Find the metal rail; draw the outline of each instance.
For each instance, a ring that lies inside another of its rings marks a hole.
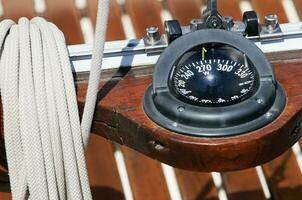
[[[145,45],[144,39],[131,39],[129,40],[125,40],[109,42],[106,42],[105,46],[103,66],[103,70],[116,69],[122,67],[130,67],[151,66],[156,64],[161,52],[169,45],[165,42],[153,45]],[[258,36],[252,37],[246,37],[253,42],[265,53],[285,52],[287,51],[302,50],[302,22],[298,23],[292,23],[280,24],[281,31],[273,33],[266,32],[262,33]],[[73,67],[73,71],[78,74],[88,74],[90,70],[90,66],[92,50],[92,45],[86,44],[81,45],[76,45],[68,46],[68,50]],[[184,32],[187,32],[188,27],[184,27]]]

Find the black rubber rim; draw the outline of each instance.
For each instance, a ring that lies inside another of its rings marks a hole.
[[[239,135],[245,134],[259,129],[269,124],[275,120],[282,112],[286,104],[286,99],[284,91],[278,83],[277,88],[277,94],[274,102],[271,108],[265,113],[259,117],[255,119],[245,123],[235,126],[223,128],[204,128],[193,126],[188,126],[184,124],[175,122],[168,118],[160,112],[158,110],[154,105],[153,96],[152,85],[148,87],[148,88],[144,96],[143,107],[145,112],[150,119],[160,126],[167,129],[172,131],[178,133],[185,135],[199,137],[223,137]]]

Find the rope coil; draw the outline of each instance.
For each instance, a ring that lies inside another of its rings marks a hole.
[[[34,18],[30,21],[22,17],[17,24],[10,20],[5,20],[0,23],[0,43],[1,47],[0,74],[1,97],[3,102],[4,120],[5,142],[10,180],[13,199],[39,199],[43,200],[80,199],[87,200],[92,199],[88,179],[84,153],[88,139],[94,111],[100,78],[102,61],[109,8],[109,0],[99,1],[99,6],[91,72],[82,124],[80,124],[79,114],[71,66],[63,33],[53,24],[48,22],[42,18]]]

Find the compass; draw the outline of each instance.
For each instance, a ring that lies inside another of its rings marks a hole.
[[[222,106],[235,104],[248,98],[257,90],[259,84],[258,75],[255,69],[247,63],[246,57],[237,53],[234,49],[227,47],[216,47],[213,44],[209,47],[205,46],[201,46],[185,54],[176,64],[172,70],[170,84],[171,92],[178,98],[183,101],[194,105],[209,106]],[[231,51],[233,55],[229,55]]]
[[[286,103],[286,99],[283,89],[275,78],[271,65],[261,50],[253,43],[246,38],[247,32],[238,33],[229,23],[229,18],[224,18],[212,11],[206,11],[207,15],[194,26],[194,31],[182,35],[173,40],[161,55],[154,69],[152,85],[147,90],[144,97],[144,110],[148,117],[160,126],[176,133],[198,137],[222,137],[246,134],[272,123],[282,112]],[[246,24],[244,30],[251,32],[251,24]]]

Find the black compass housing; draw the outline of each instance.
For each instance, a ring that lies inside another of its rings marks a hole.
[[[219,29],[201,29],[180,37],[168,46],[161,55],[155,67],[153,77],[153,83],[147,90],[144,97],[143,107],[149,118],[162,127],[181,134],[200,137],[223,137],[244,134],[259,129],[270,123],[278,117],[284,109],[286,102],[286,98],[283,89],[275,79],[271,66],[265,56],[260,49],[242,35],[228,31]]]

